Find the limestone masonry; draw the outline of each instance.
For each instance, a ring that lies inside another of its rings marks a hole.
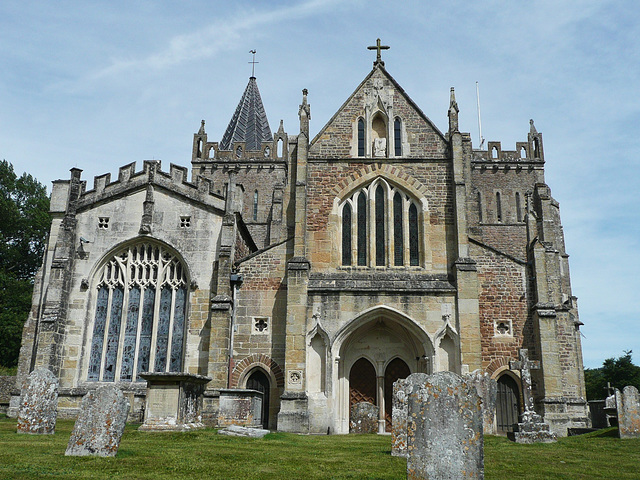
[[[368,75],[314,138],[310,138],[311,94],[303,90],[296,134],[270,128],[255,77],[251,77],[221,142],[211,141],[203,121],[193,139],[191,168],[146,161],[121,167],[116,177],[101,175],[90,186],[73,167],[70,179],[54,181],[51,197],[52,224],[42,267],[36,278],[31,314],[24,328],[17,386],[37,367],[47,367],[59,380],[58,415],[77,416],[83,395],[104,385],[118,385],[131,405],[131,419],[143,420],[146,383],[140,374],[170,372],[211,376],[203,395],[202,420],[211,425],[218,421],[221,389],[248,389],[263,393],[258,426],[292,432],[349,433],[351,406],[364,401],[376,406],[378,432],[391,431],[393,383],[414,373],[452,372],[462,375],[475,371],[497,381],[496,428],[511,432],[524,408],[519,370],[509,368],[525,348],[532,363],[530,388],[535,410],[558,436],[567,435],[567,427],[588,427],[577,303],[572,293],[559,207],[545,182],[543,138],[532,123],[523,126],[523,140],[507,151],[499,142],[488,142],[486,150],[474,149],[470,135],[458,130],[459,108],[451,88],[448,127],[441,132],[392,77],[379,56]],[[16,415],[20,395],[15,391],[8,414]]]

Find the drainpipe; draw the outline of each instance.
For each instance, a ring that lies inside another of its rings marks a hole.
[[[234,350],[234,340],[236,325],[236,303],[237,289],[241,284],[243,280],[242,276],[236,273],[232,273],[230,276],[230,281],[232,289],[232,311],[230,323],[230,338],[228,356],[228,371],[227,388],[231,388],[231,381],[234,364],[233,352]]]

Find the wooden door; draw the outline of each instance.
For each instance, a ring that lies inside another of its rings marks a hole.
[[[396,358],[389,363],[385,371],[384,395],[385,399],[385,427],[387,432],[391,432],[392,422],[392,415],[393,383],[399,379],[406,379],[411,373],[407,364],[403,360]]]
[[[270,386],[269,379],[265,373],[260,370],[256,370],[247,378],[246,388],[259,391],[263,393],[263,398],[261,416],[261,423],[264,429],[268,429],[269,417]]]
[[[518,416],[520,411],[519,390],[516,380],[508,375],[502,375],[497,382],[497,393],[496,412],[497,430],[504,432],[513,432],[513,427],[518,421]]]

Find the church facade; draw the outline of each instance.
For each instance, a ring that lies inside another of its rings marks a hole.
[[[522,407],[519,373],[509,368],[523,347],[541,367],[531,371],[536,409],[560,436],[570,427],[588,426],[577,304],[572,292],[558,204],[545,183],[542,136],[530,121],[528,135],[511,150],[503,150],[500,142],[488,142],[486,150],[474,149],[469,134],[458,131],[458,106],[451,88],[447,131],[439,131],[388,72],[378,53],[373,69],[314,138],[310,138],[311,109],[305,89],[299,109],[300,126],[296,134],[270,128],[255,77],[251,77],[221,142],[210,141],[203,122],[193,141],[191,170],[172,164],[164,171],[159,161],[145,161],[140,171],[132,164],[120,168],[117,178],[102,174],[88,189],[79,169],[71,169],[71,179],[55,181],[51,198],[52,224],[42,268],[36,279],[32,311],[24,329],[18,376],[20,381],[36,366],[46,366],[60,378],[59,414],[75,415],[82,395],[104,383],[116,383],[131,399],[134,415],[142,412],[145,390],[141,372],[185,372],[210,376],[204,399],[204,416],[215,425],[220,388],[251,388],[264,392],[263,425],[284,431],[348,433],[350,405],[364,400],[379,406],[379,431],[390,429],[392,382],[415,372],[486,372],[498,381],[497,428],[509,431]]]

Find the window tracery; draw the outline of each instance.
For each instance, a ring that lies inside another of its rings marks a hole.
[[[152,370],[158,372],[182,372],[187,300],[187,280],[185,268],[181,261],[161,245],[146,242],[128,246],[110,258],[98,272],[96,310],[89,357],[87,380],[109,382],[138,380],[139,374]]]
[[[379,177],[371,183],[354,191],[340,206],[342,248],[341,257],[343,266],[383,266],[418,266],[420,262],[420,228],[417,202],[405,192]]]

